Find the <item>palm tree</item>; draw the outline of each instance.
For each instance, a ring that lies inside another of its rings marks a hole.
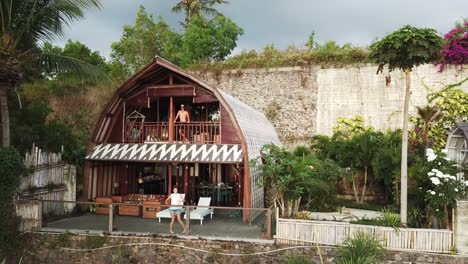
[[[203,15],[214,16],[223,15],[218,11],[212,7],[217,4],[224,4],[229,2],[222,0],[180,0],[178,4],[177,4],[171,9],[175,13],[185,12],[186,16],[185,21],[186,22],[181,24],[185,26],[191,21],[192,17],[197,16],[203,17]]]
[[[443,117],[442,109],[440,107],[427,105],[428,106],[422,107],[415,107],[417,108],[417,112],[419,116],[423,122],[423,137],[424,151],[428,150],[429,144],[429,130],[431,123],[436,121]]]
[[[72,71],[82,76],[97,77],[100,73],[77,60],[66,57],[41,52],[38,44],[63,36],[64,30],[72,22],[83,18],[85,9],[102,7],[99,0],[0,0],[0,103],[2,123],[3,146],[10,146],[10,130],[8,104],[8,92],[19,84],[23,77],[24,70],[28,65],[35,64],[43,69],[50,69],[57,72],[64,71]]]

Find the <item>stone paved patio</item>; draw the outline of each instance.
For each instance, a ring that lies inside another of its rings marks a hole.
[[[241,216],[232,216],[214,213],[213,220],[206,216],[202,226],[199,220],[190,220],[190,236],[196,236],[213,238],[234,239],[265,239],[266,227],[266,216],[260,216],[251,224],[242,222]],[[142,217],[124,216],[115,215],[114,218],[115,232],[170,235],[169,230],[170,219],[162,219],[160,224],[157,219],[143,219]],[[108,232],[108,215],[85,214],[81,216],[66,218],[45,224],[42,229],[48,231],[53,230],[70,230]],[[174,230],[176,234],[181,235],[182,230],[180,225],[176,222],[174,226]]]

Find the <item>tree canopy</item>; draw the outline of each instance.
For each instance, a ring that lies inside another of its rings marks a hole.
[[[379,65],[378,72],[382,71],[384,66],[388,64],[388,69],[391,71],[395,69],[411,69],[416,66],[426,63],[432,62],[442,49],[443,44],[443,40],[434,29],[426,28],[416,28],[408,25],[388,35],[382,39],[373,43],[370,47],[371,52],[369,58]]]
[[[231,53],[236,46],[237,38],[243,34],[243,30],[227,17],[221,16],[217,16],[211,20],[207,20],[200,16],[193,16],[190,21],[181,33],[174,30],[160,17],[155,21],[152,14],[148,14],[142,5],[138,12],[134,25],[126,25],[123,30],[123,34],[120,40],[112,44],[111,62],[110,67],[113,76],[119,76],[123,81],[147,64],[156,56],[160,56],[170,61],[183,67],[186,67],[199,60],[208,61],[218,61],[222,60]]]

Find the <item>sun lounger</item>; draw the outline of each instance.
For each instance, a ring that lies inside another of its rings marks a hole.
[[[200,220],[200,225],[202,225],[205,216],[210,215],[211,219],[212,219],[214,211],[212,208],[203,207],[201,208],[197,208],[192,211],[190,211],[190,220]],[[212,197],[200,197],[198,204],[198,206],[210,206],[211,198]],[[184,218],[186,219],[187,214],[185,214]]]
[[[156,213],[156,217],[158,218],[159,223],[161,222],[161,218],[169,218],[169,219],[171,218],[171,214],[169,208],[164,210],[163,210]],[[183,208],[180,208],[182,212],[180,213],[184,213],[185,212],[185,208],[181,207]]]

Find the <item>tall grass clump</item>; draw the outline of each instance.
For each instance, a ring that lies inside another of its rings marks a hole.
[[[340,264],[381,264],[385,255],[385,250],[382,245],[380,241],[376,235],[358,231],[357,233],[345,240],[344,244],[338,248],[335,263]]]

